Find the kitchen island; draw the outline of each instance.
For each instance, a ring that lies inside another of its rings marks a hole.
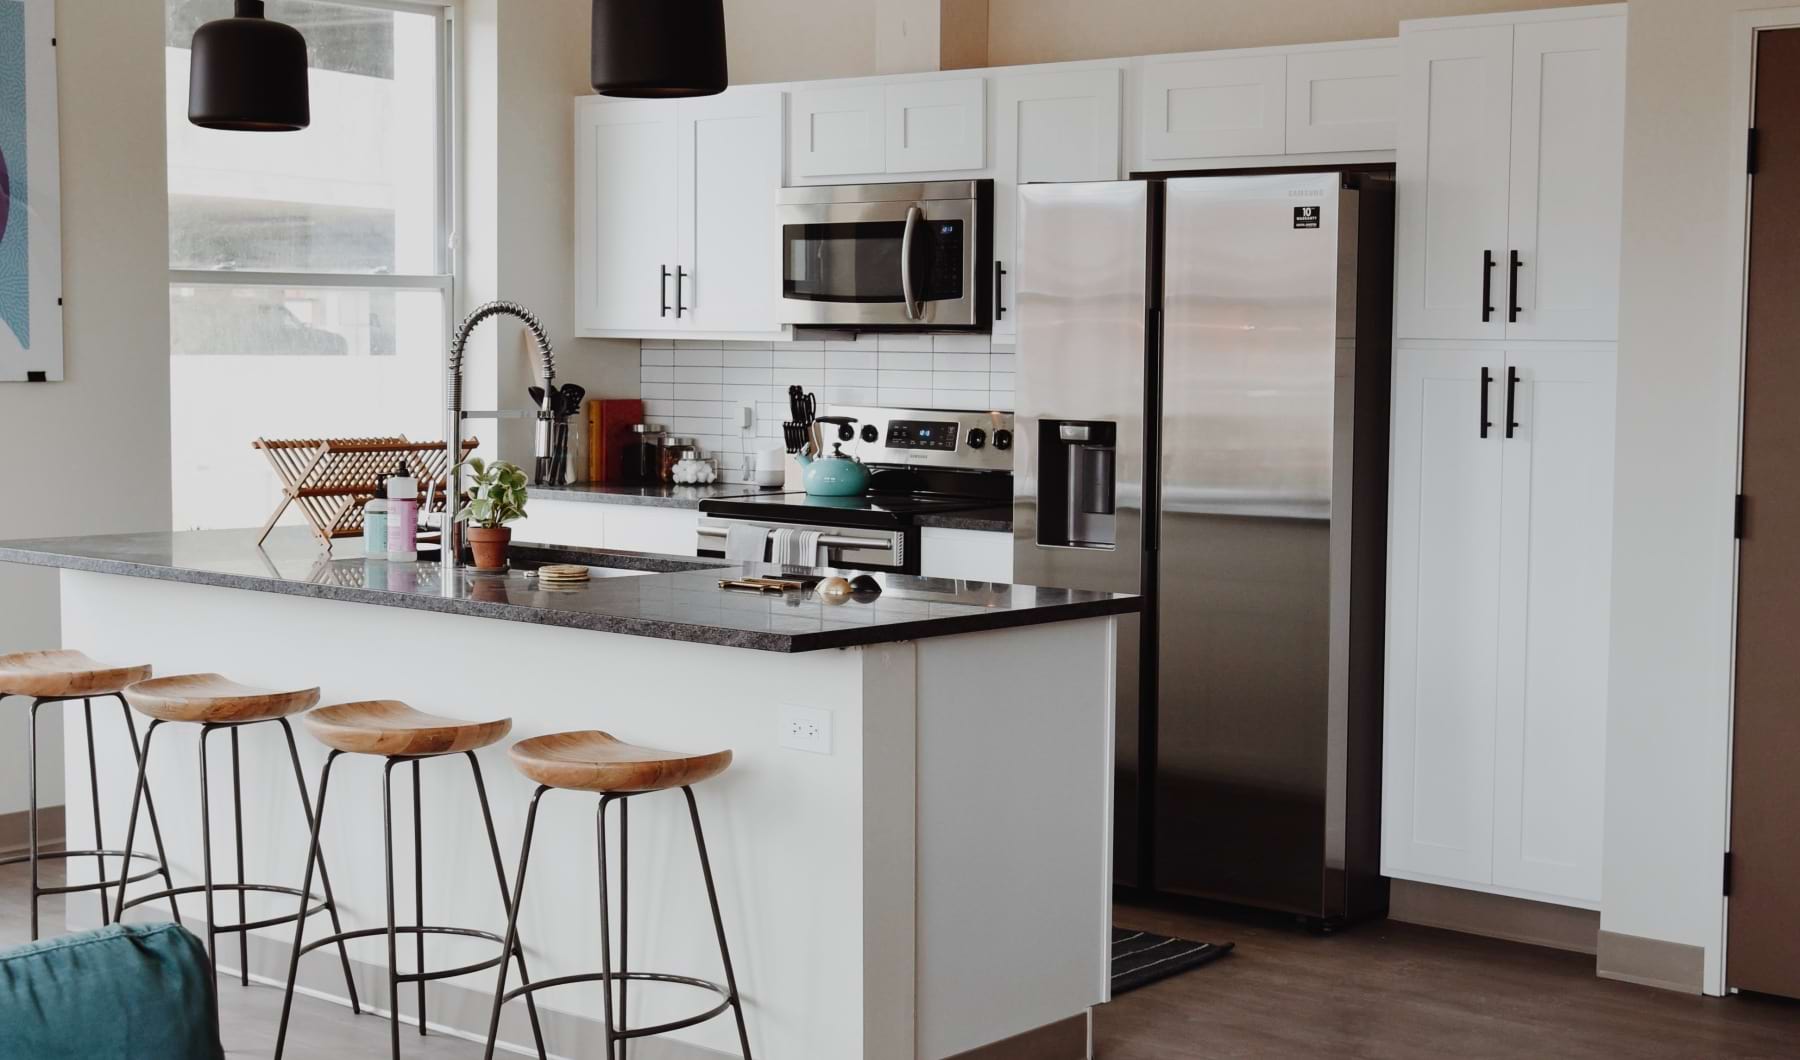
[[[597,727],[632,742],[694,752],[730,747],[734,766],[697,789],[756,1055],[793,1058],[982,1056],[991,1045],[1053,1060],[1087,1055],[1087,1010],[1108,998],[1114,619],[1138,608],[1134,596],[882,575],[882,594],[830,604],[816,596],[747,594],[720,589],[720,579],[775,569],[644,553],[520,550],[521,567],[548,560],[589,563],[596,577],[576,590],[542,588],[522,571],[502,576],[319,555],[301,532],[280,530],[259,550],[252,531],[147,534],[0,543],[0,561],[62,567],[63,642],[104,660],[152,663],[159,674],[214,671],[267,687],[321,686],[324,703],[396,697],[424,710],[476,720],[510,715],[513,739]],[[681,799],[650,796],[633,817],[631,966],[717,978],[721,972]],[[547,796],[520,931],[535,978],[592,971],[598,937],[592,798]],[[492,928],[502,921],[466,772],[424,770],[425,894],[431,920]],[[323,844],[348,929],[384,923],[379,769],[353,759],[334,778]],[[298,881],[306,840],[279,736],[250,729],[243,740],[246,863],[251,880]],[[177,884],[199,878],[195,736],[172,729],[157,745],[149,771]],[[588,1056],[598,1051],[598,989],[584,985],[539,994],[553,1052]],[[531,789],[496,747],[482,755],[504,850],[515,854]],[[432,1023],[460,1033],[484,1029],[491,981],[486,973],[433,986]],[[102,815],[110,842],[123,835],[132,767],[122,732],[100,732]],[[91,841],[80,712],[68,712],[69,845]],[[733,1028],[718,1020],[677,1032],[663,1056],[736,1055]],[[696,1008],[691,990],[632,990],[632,1026],[680,1017]],[[249,971],[274,983],[284,978],[289,928],[254,935]],[[385,1009],[384,942],[352,944],[360,992]],[[321,953],[302,963],[302,987],[327,998],[343,993],[336,964]],[[428,962],[442,967],[484,959],[491,944],[433,938]],[[826,730],[820,751],[784,745],[796,715]],[[502,1022],[503,1041],[529,1041],[521,1005]],[[314,783],[325,751],[301,736],[302,754]],[[71,920],[98,922],[97,907],[71,901]],[[251,917],[285,911],[285,902],[251,900]],[[233,828],[220,814],[213,841],[229,851]],[[214,769],[215,799],[228,799],[229,769]],[[123,727],[112,711],[96,711],[97,725]]]

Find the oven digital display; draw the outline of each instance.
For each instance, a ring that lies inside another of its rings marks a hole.
[[[887,448],[954,451],[958,441],[958,424],[953,422],[895,420],[888,424],[886,442]]]

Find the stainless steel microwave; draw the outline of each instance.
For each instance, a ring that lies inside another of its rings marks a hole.
[[[785,324],[870,330],[985,330],[990,327],[991,301],[993,181],[977,180],[783,188],[779,200],[781,275],[780,321]]]

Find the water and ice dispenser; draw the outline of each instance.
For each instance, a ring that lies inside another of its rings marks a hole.
[[[1108,549],[1116,547],[1116,455],[1117,423],[1101,421],[1046,420],[1040,421],[1039,456],[1040,506],[1038,524],[1038,544],[1053,547]]]

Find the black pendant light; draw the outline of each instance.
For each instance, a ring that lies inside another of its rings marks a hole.
[[[593,0],[591,78],[594,89],[601,95],[638,98],[667,98],[711,95],[722,92],[728,85],[723,0]]]
[[[235,0],[234,17],[207,22],[196,30],[191,45],[189,120],[195,125],[216,129],[246,131],[297,131],[310,124],[307,51],[304,36],[292,26],[265,19],[263,0]]]

